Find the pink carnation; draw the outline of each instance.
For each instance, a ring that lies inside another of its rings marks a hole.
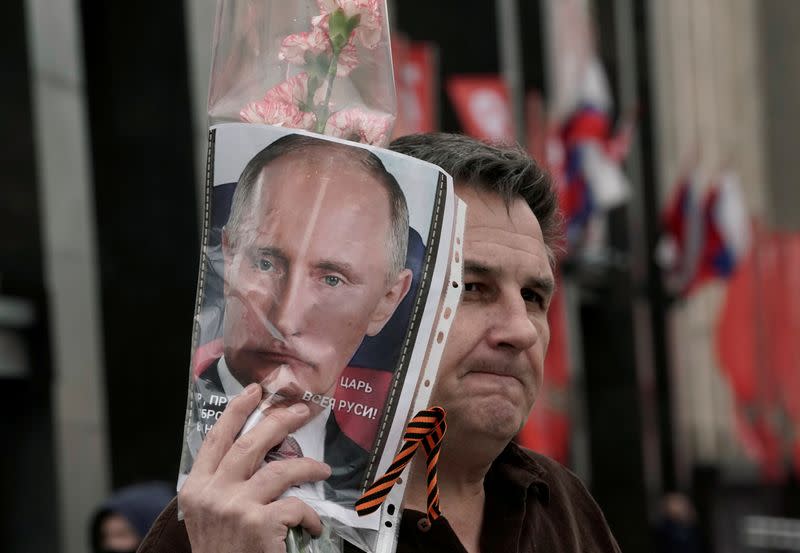
[[[327,53],[332,55],[332,46],[326,30],[318,26],[314,26],[312,31],[289,35],[283,41],[278,55],[279,59],[297,65],[306,65],[306,52],[314,54]],[[359,64],[355,47],[352,43],[348,43],[340,53],[337,65],[337,76],[346,76]]]
[[[338,111],[330,115],[326,125],[325,134],[336,137],[383,147],[388,141],[394,119],[392,115],[369,111],[358,108],[351,108]]]
[[[286,37],[282,42],[278,56],[280,60],[289,62],[298,65],[302,65],[306,64],[305,55],[308,52],[317,53],[325,51],[330,48],[330,41],[326,34],[319,27],[314,27],[312,31],[293,34]]]
[[[302,72],[274,87],[266,92],[265,99],[281,101],[294,104],[299,105],[307,100],[308,90],[308,73]],[[315,102],[324,97],[324,91],[319,99],[317,97],[324,87],[320,87],[315,94]]]
[[[317,0],[320,9],[321,15],[312,19],[312,25],[328,29],[327,21],[330,14],[341,7],[345,15],[349,18],[355,15],[360,15],[359,23],[354,32],[357,39],[363,46],[369,49],[376,48],[381,39],[382,29],[382,18],[378,0]]]
[[[264,124],[309,130],[313,127],[315,120],[314,115],[309,112],[302,112],[296,106],[276,101],[260,100],[262,101],[252,102],[240,111],[240,116],[244,122]]]
[[[245,122],[257,123],[311,130],[317,120],[311,111],[302,111],[299,106],[306,101],[308,92],[308,77],[306,73],[301,73],[267,91],[263,99],[249,104],[240,111],[240,116]],[[319,101],[318,96],[324,97],[325,86],[321,86],[315,93],[315,101]]]

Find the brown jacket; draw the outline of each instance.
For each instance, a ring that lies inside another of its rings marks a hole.
[[[486,503],[481,534],[481,552],[486,553],[619,553],[619,548],[599,508],[577,477],[562,466],[545,456],[509,444],[493,464],[485,479]],[[419,522],[424,519],[423,513],[407,510],[402,516],[397,553],[465,553],[464,549],[444,517],[427,526]],[[174,499],[159,517],[140,548],[138,553],[192,553],[184,523],[177,520],[177,503]]]

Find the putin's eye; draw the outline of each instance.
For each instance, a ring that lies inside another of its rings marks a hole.
[[[267,258],[260,258],[257,263],[259,270],[266,272],[274,270],[275,268],[274,264]]]
[[[340,285],[342,281],[343,280],[339,277],[332,275],[326,275],[323,279],[324,283],[329,286],[332,287],[336,287]]]

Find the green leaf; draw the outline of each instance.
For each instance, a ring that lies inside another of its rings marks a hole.
[[[319,87],[321,83],[321,79],[317,76],[311,75],[308,80],[308,90],[316,92],[316,91]]]
[[[332,33],[330,37],[334,52],[338,52],[342,50],[347,43],[349,37],[343,34],[339,34],[333,35]]]
[[[346,32],[348,39],[352,33],[359,24],[361,15],[357,14],[347,20],[346,27]]]
[[[309,51],[305,53],[306,68],[310,76],[315,76],[322,79],[326,76],[331,62],[331,57],[326,52],[322,52],[316,55]]]
[[[331,13],[328,21],[329,29],[329,37],[335,52],[341,50],[348,42],[353,32],[360,22],[360,13],[348,18],[345,14],[342,8],[339,8]]]
[[[346,35],[346,28],[348,20],[342,8],[338,8],[331,13],[328,21],[329,33],[332,40],[334,36]]]

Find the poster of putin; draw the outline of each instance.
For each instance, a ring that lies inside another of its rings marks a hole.
[[[260,414],[253,415],[251,425],[272,406],[304,402],[311,412],[307,422],[266,455],[265,461],[305,456],[327,463],[333,471],[327,480],[293,487],[285,493],[302,499],[322,515],[348,528],[378,531],[378,516],[358,517],[353,509],[354,502],[391,463],[413,410],[426,407],[441,352],[460,292],[459,255],[463,207],[453,193],[452,179],[436,166],[387,150],[291,129],[262,125],[223,123],[210,128],[202,248],[195,312],[183,449],[178,487],[187,476],[203,440],[230,401],[251,383],[259,384],[264,391]]]

